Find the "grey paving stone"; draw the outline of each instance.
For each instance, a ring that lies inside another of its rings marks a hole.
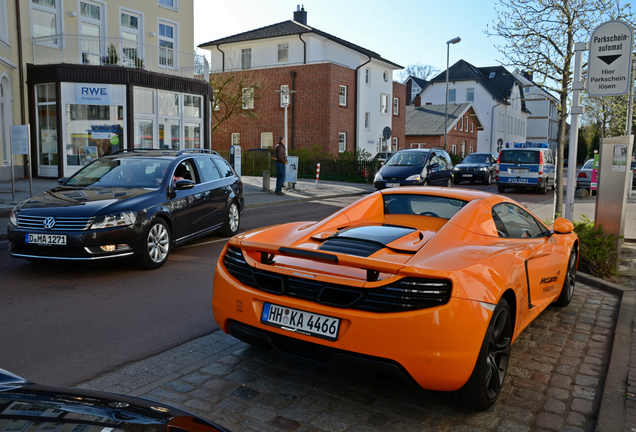
[[[196,388],[192,385],[181,381],[174,381],[167,383],[163,386],[178,392],[185,393],[189,392],[195,389]]]
[[[554,414],[545,412],[541,412],[538,416],[536,421],[536,425],[542,428],[545,428],[551,430],[561,430],[563,422],[563,418],[561,416]]]
[[[259,406],[251,406],[245,410],[244,414],[249,417],[256,419],[263,422],[268,422],[273,419],[277,416],[276,411]]]
[[[307,404],[301,403],[293,403],[280,410],[280,415],[285,417],[296,421],[300,423],[306,423],[317,417],[322,411],[313,406]]]
[[[596,392],[594,388],[590,387],[575,385],[572,394],[574,397],[579,398],[593,400],[596,394]]]
[[[254,399],[261,394],[257,391],[252,389],[244,385],[240,385],[233,390],[230,394],[232,396],[239,399],[248,401]]]
[[[197,372],[194,372],[189,374],[182,377],[181,376],[181,380],[194,385],[200,385],[202,384],[206,381],[210,379],[210,375]]]
[[[503,418],[494,431],[499,432],[526,432],[530,430],[529,426],[525,424],[515,422],[511,420]]]
[[[214,406],[211,403],[197,399],[191,399],[186,401],[183,405],[187,408],[191,410],[195,410],[208,413],[212,408]]]
[[[600,382],[599,378],[581,374],[577,374],[575,378],[575,383],[579,385],[586,386],[597,386]]]

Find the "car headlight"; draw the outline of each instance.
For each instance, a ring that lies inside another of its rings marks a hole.
[[[19,212],[18,206],[15,206],[10,215],[10,223],[15,226],[17,227],[18,226],[18,222]]]
[[[459,167],[457,166],[456,166],[452,169],[455,171],[459,171]]]
[[[133,225],[136,221],[137,216],[136,212],[130,211],[127,211],[116,214],[107,215],[98,217],[95,221],[91,226],[91,229],[100,229]]]
[[[481,167],[480,170],[484,172],[487,172],[488,170],[488,168],[486,167]]]
[[[375,176],[374,179],[374,181],[382,181],[383,179],[383,178],[380,173],[379,171]]]
[[[412,175],[407,178],[406,177],[406,181],[421,181],[422,178],[420,174],[416,174]]]

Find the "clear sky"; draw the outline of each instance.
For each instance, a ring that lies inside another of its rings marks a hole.
[[[478,67],[497,65],[503,60],[503,55],[493,46],[502,42],[501,38],[489,37],[484,33],[496,18],[495,1],[456,0],[452,1],[412,0],[311,0],[302,3],[276,0],[194,0],[194,37],[195,45],[292,19],[298,4],[304,5],[308,25],[380,54],[384,58],[402,66],[416,63],[429,64],[442,71],[446,69],[446,41],[458,37],[462,39],[460,43],[450,46],[450,65],[462,59]]]

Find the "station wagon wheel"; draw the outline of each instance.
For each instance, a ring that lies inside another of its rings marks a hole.
[[[240,214],[238,206],[234,200],[229,205],[227,213],[221,232],[224,236],[228,236],[228,237],[236,235],[238,231],[240,223]]]
[[[496,307],[491,318],[475,367],[467,383],[459,390],[447,393],[447,398],[462,405],[475,409],[484,410],[492,406],[500,394],[506,374],[510,357],[513,329],[510,309],[506,300],[502,298]]]
[[[153,221],[147,230],[144,238],[142,254],[142,258],[136,263],[139,267],[147,269],[153,269],[161,267],[167,261],[171,248],[171,237],[169,229],[167,225],[163,220],[158,218]]]
[[[426,186],[430,185],[429,184],[429,183],[428,179],[424,179],[423,184],[421,185]]]
[[[576,269],[577,259],[577,251],[576,247],[573,247],[568,262],[568,266],[566,274],[564,283],[560,294],[558,298],[555,302],[555,306],[563,307],[567,306],[571,301],[575,287],[576,275],[577,267]]]

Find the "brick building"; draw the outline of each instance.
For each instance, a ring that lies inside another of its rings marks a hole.
[[[416,97],[413,105],[409,105],[406,110],[405,148],[421,148],[444,147],[445,104],[436,105],[430,104],[420,105],[420,98]],[[460,104],[448,104],[448,114],[446,123],[447,129],[447,144],[446,149],[449,153],[457,155],[463,158],[466,154],[477,151],[478,131],[483,129],[482,123],[471,102]]]
[[[307,11],[299,10],[294,13],[294,19],[199,45],[200,48],[210,50],[212,73],[251,73],[255,80],[266,83],[254,99],[243,104],[244,111],[251,110],[256,115],[251,118],[236,114],[221,125],[212,138],[212,149],[227,150],[233,144],[240,144],[242,149],[271,148],[284,133],[285,123],[284,92],[290,91],[287,111],[288,145],[290,149],[319,145],[332,154],[360,149],[372,154],[395,145],[404,140],[405,98],[405,86],[392,81],[393,71],[402,67],[383,58],[378,54],[307,25]],[[382,138],[385,126],[397,131],[388,142]]]

